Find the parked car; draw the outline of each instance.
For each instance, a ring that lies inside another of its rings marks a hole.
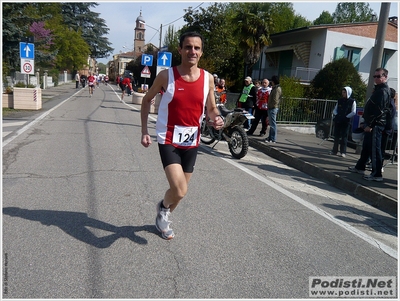
[[[327,139],[331,137],[333,137],[333,131],[332,120],[331,118],[327,118],[318,121],[315,126],[315,133],[317,138],[322,139]]]
[[[327,118],[318,121],[315,126],[315,133],[317,138],[322,139],[334,138],[334,133],[333,122],[331,118]],[[352,132],[353,131],[349,130],[348,137],[348,142],[354,142],[352,138]]]

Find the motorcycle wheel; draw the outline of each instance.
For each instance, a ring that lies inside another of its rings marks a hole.
[[[203,119],[201,127],[201,134],[200,138],[201,142],[207,145],[209,145],[213,143],[216,139],[211,135],[209,130],[210,130],[205,123],[206,121]]]
[[[244,157],[247,153],[249,144],[248,137],[245,131],[242,127],[234,127],[230,132],[231,143],[228,143],[230,152],[233,157],[237,159],[240,159]]]

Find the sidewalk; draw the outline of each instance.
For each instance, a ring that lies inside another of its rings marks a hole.
[[[27,118],[32,117],[38,114],[41,114],[55,106],[58,103],[72,95],[81,89],[81,87],[77,89],[75,87],[75,81],[72,82],[62,83],[58,86],[50,87],[41,90],[42,94],[42,109],[36,111],[26,110],[7,111],[5,115],[3,115],[3,119],[6,118]]]
[[[347,150],[346,158],[330,155],[329,152],[332,148],[333,144],[333,140],[323,140],[316,138],[315,134],[308,134],[302,133],[286,128],[282,125],[278,125],[277,143],[273,144],[264,142],[266,136],[262,137],[256,136],[249,136],[249,142],[251,146],[280,161],[285,164],[326,182],[335,187],[349,194],[360,198],[367,203],[389,213],[397,216],[398,188],[398,177],[397,160],[392,164],[387,164],[384,169],[383,178],[383,182],[368,181],[363,179],[361,174],[352,173],[348,171],[348,166],[355,166],[360,155],[355,153],[355,149],[348,147]],[[255,134],[259,133],[259,129],[256,129]],[[370,170],[364,173],[369,174]]]
[[[326,182],[350,195],[357,196],[367,203],[393,215],[397,216],[398,189],[398,176],[397,161],[392,164],[386,165],[383,175],[384,182],[367,181],[362,178],[362,175],[352,173],[347,170],[349,166],[355,166],[360,155],[355,154],[355,149],[348,147],[347,158],[329,155],[329,151],[332,149],[333,141],[331,140],[324,141],[320,139],[316,138],[315,134],[310,134],[302,133],[286,128],[282,125],[278,125],[278,141],[275,145],[264,142],[266,136],[262,137],[256,136],[250,136],[249,141],[251,146],[268,155],[294,168]],[[43,108],[39,111],[25,111],[13,112],[3,117],[3,120],[8,118],[19,119],[31,118],[50,109],[79,90],[75,88],[75,82],[71,82],[54,87],[42,90],[42,96]],[[259,134],[259,129],[256,129],[255,134]]]

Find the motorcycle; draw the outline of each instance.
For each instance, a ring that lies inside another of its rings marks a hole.
[[[241,108],[237,108],[233,110],[229,110],[222,104],[217,104],[217,107],[224,121],[224,126],[219,130],[215,130],[211,123],[208,122],[207,114],[204,114],[201,126],[201,133],[200,140],[205,144],[209,145],[216,141],[218,142],[212,147],[213,149],[219,141],[224,140],[228,142],[228,146],[231,154],[234,158],[239,159],[243,158],[247,154],[249,143],[247,134],[242,125],[249,120],[254,118],[254,116]]]

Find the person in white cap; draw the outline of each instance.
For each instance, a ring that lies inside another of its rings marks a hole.
[[[214,89],[215,91],[215,87],[219,84],[219,79],[217,74],[213,74],[214,80]]]
[[[245,109],[247,111],[251,114],[253,113],[253,108],[257,98],[257,90],[256,86],[252,83],[252,78],[248,76],[244,79],[244,81],[245,85],[240,96],[238,100],[238,107],[241,108]],[[244,126],[245,129],[250,129],[251,125],[251,120],[248,120],[248,123],[245,123]]]

